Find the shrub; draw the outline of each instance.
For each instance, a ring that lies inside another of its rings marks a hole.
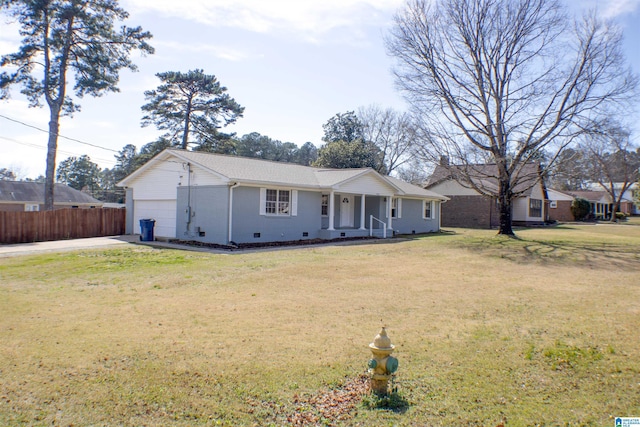
[[[626,213],[622,212],[617,212],[616,211],[615,216],[618,221],[623,221],[627,219],[627,217]]]
[[[576,221],[581,221],[587,219],[587,218],[591,212],[591,205],[589,201],[585,199],[581,198],[577,198],[572,201],[571,207],[571,211]]]

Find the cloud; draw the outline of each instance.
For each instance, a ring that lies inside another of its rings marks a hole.
[[[156,48],[167,48],[176,51],[198,53],[208,53],[218,58],[230,61],[241,61],[256,56],[240,50],[231,48],[227,46],[222,46],[203,43],[183,43],[172,41],[159,41],[154,43]]]
[[[173,0],[126,0],[125,7],[132,12],[155,12],[165,16],[173,16],[207,25],[234,28],[260,33],[275,33],[294,34],[307,41],[317,42],[323,39],[325,35],[338,28],[348,29],[354,37],[359,37],[361,27],[384,25],[395,10],[403,4],[403,0],[309,0],[301,1],[279,0],[235,0],[231,3],[227,0],[185,0],[177,2]]]
[[[609,0],[602,5],[603,15],[608,18],[613,18],[637,11],[640,7],[640,0]]]

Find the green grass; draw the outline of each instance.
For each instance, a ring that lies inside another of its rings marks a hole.
[[[424,426],[613,426],[613,417],[640,415],[640,355],[638,336],[640,328],[640,229],[634,221],[624,224],[583,225],[517,230],[519,239],[499,238],[493,231],[452,229],[440,234],[408,238],[404,240],[221,255],[134,246],[0,259],[0,425],[250,426],[285,425],[303,410],[320,425]],[[362,375],[371,356],[368,346],[382,325],[386,325],[400,363],[394,384],[398,392],[386,400],[369,395],[340,417],[330,418],[318,405]]]

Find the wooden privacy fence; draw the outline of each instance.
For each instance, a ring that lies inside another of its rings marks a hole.
[[[118,209],[99,208],[95,209],[62,209],[51,211],[27,212],[14,212],[0,211],[0,244],[26,243],[40,241],[49,241],[93,237],[120,235],[125,234],[125,209]]]

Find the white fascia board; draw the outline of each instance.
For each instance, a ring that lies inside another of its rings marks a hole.
[[[118,187],[128,187],[129,183],[134,180],[140,175],[144,173],[158,163],[165,160],[173,154],[167,149],[165,149],[150,160],[142,166],[119,182],[115,184]]]

